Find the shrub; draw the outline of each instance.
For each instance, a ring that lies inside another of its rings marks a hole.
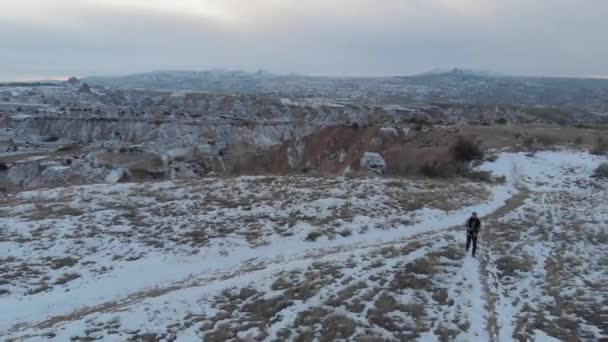
[[[548,135],[539,135],[536,139],[539,145],[546,147],[557,145],[558,139],[552,136]]]
[[[350,229],[346,228],[339,232],[339,235],[343,236],[341,237],[347,237],[352,235],[352,231]]]
[[[421,173],[425,176],[431,178],[435,178],[444,176],[445,171],[441,164],[436,161],[432,161],[434,162],[427,162],[422,165],[420,169],[420,173]]]
[[[317,239],[323,235],[323,234],[317,231],[312,231],[314,232],[310,232],[305,239],[305,241],[312,242],[316,241]]]
[[[460,136],[457,141],[451,146],[450,151],[454,160],[462,162],[470,162],[470,161],[483,159],[484,152],[483,151],[478,143]]]
[[[532,137],[526,137],[523,141],[523,146],[529,149],[533,147],[535,144],[535,139]]]
[[[501,125],[506,125],[508,122],[506,118],[500,118],[496,120],[495,119],[495,123]]]
[[[50,260],[50,265],[52,269],[59,269],[65,267],[71,267],[78,263],[78,260],[72,257],[67,256],[69,257],[57,258]]]
[[[437,161],[433,161],[424,163],[420,169],[420,173],[427,177],[432,178],[444,178],[456,176],[458,177],[463,175],[468,172],[468,167],[466,163],[457,161],[453,161],[448,163],[442,163]]]
[[[543,147],[550,147],[556,145],[560,141],[556,137],[548,135],[538,135],[534,137],[530,136],[526,137],[523,141],[523,146],[527,149],[537,149]]]
[[[494,182],[498,184],[505,184],[507,180],[506,177],[507,176],[498,176],[494,177]]]
[[[581,145],[583,142],[583,137],[581,136],[579,136],[575,138],[574,143],[577,145]]]
[[[593,177],[602,178],[608,178],[608,163],[602,163],[595,171]]]
[[[491,172],[485,171],[468,171],[463,175],[467,178],[473,181],[478,182],[484,182],[489,183],[493,181],[493,178]]]
[[[608,154],[608,141],[604,140],[602,137],[598,137],[595,144],[590,151],[591,154],[598,155],[604,155]]]
[[[77,279],[81,277],[81,275],[76,273],[68,273],[63,275],[56,280],[54,284],[57,285],[62,285],[67,283],[73,280]]]

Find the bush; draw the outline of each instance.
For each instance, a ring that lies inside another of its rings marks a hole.
[[[484,182],[489,183],[493,181],[493,178],[491,172],[485,171],[469,171],[464,174],[464,177],[476,182]]]
[[[305,241],[312,242],[316,241],[317,239],[323,235],[322,233],[317,231],[312,231],[314,232],[310,232],[305,239]]]
[[[425,176],[431,178],[435,178],[440,177],[442,176],[444,171],[440,164],[436,161],[432,161],[434,162],[428,162],[424,163],[420,169],[420,173],[421,173]]]
[[[459,137],[457,141],[451,146],[450,151],[454,160],[461,162],[470,162],[470,161],[483,159],[484,153],[479,144],[479,143],[470,140],[463,137]]]
[[[608,163],[602,163],[595,171],[593,177],[602,178],[608,178]]]
[[[438,178],[457,177],[464,176],[469,170],[467,163],[454,161],[447,163],[441,163],[437,161],[433,161],[431,162],[427,162],[419,169],[420,173],[427,177],[432,178]]]
[[[526,137],[523,141],[523,146],[529,149],[533,147],[535,144],[535,139],[532,137]]]
[[[552,136],[546,135],[539,135],[536,139],[536,140],[541,146],[546,147],[557,145],[558,139]]]
[[[591,154],[596,155],[604,155],[608,154],[608,141],[605,140],[601,137],[599,137],[596,142],[596,143],[592,148],[590,151]]]
[[[534,137],[530,136],[526,137],[523,141],[523,146],[529,150],[534,149],[545,148],[557,145],[559,141],[556,137],[548,135],[538,135]]]
[[[352,231],[350,229],[346,228],[344,229],[337,234],[341,235],[343,237],[348,237],[352,235]]]
[[[506,125],[508,122],[506,118],[500,118],[496,120],[495,119],[495,123],[501,125]]]

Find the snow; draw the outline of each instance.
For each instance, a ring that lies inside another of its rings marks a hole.
[[[485,304],[483,300],[485,295],[480,280],[480,266],[477,260],[467,254],[461,270],[458,273],[463,275],[463,287],[469,289],[466,298],[470,300],[469,305],[463,305],[467,312],[468,317],[472,317],[471,322],[472,325],[467,334],[462,340],[463,341],[481,340],[486,341],[490,340],[485,325],[488,317],[488,313],[484,306]]]
[[[545,151],[536,153],[533,157],[528,157],[524,152],[516,153],[501,153],[498,159],[493,163],[487,163],[478,168],[479,170],[486,171],[490,171],[497,175],[505,176],[509,183],[515,183],[524,185],[534,191],[558,191],[572,188],[577,180],[586,180],[601,163],[603,158],[586,153],[575,152],[571,151]]]
[[[229,257],[221,256],[221,246],[213,246],[194,257],[174,257],[162,254],[149,253],[146,258],[125,264],[118,263],[109,277],[101,277],[88,284],[78,281],[69,292],[54,292],[25,297],[14,297],[2,300],[2,306],[12,308],[0,314],[0,330],[4,330],[17,322],[43,320],[51,311],[55,314],[66,314],[81,307],[93,306],[99,303],[125,297],[132,293],[142,289],[159,286],[170,286],[171,283],[186,279],[203,281],[206,277],[193,277],[193,275],[216,275],[238,267],[250,259],[267,260],[297,260],[310,251],[308,244],[303,244],[301,235],[295,238],[275,239],[273,244],[265,248],[251,249],[247,247],[239,247],[231,251]],[[428,231],[436,230],[460,224],[472,210],[482,214],[490,211],[504,201],[508,195],[507,188],[495,192],[493,197],[489,202],[447,215],[442,211],[425,208],[418,214],[424,222],[433,221],[431,226],[426,223],[410,226],[405,234],[403,228],[355,236],[339,240],[320,240],[315,246],[316,251],[348,245],[364,246],[371,242],[378,244]],[[340,200],[323,199],[309,204],[318,209],[323,217],[323,210],[340,205]],[[105,260],[92,256],[86,260],[105,264]],[[80,298],[77,302],[69,298]],[[202,265],[198,260],[206,260]],[[12,248],[6,252],[13,253]],[[17,225],[17,221],[10,224]]]
[[[383,134],[390,136],[397,136],[398,134],[397,130],[393,127],[382,127],[381,129],[380,127],[380,132]]]
[[[188,147],[182,147],[180,148],[175,148],[167,151],[166,154],[169,158],[171,160],[180,160],[193,158],[198,152],[196,148]]]
[[[49,157],[47,156],[31,156],[33,157],[29,157],[23,160],[25,162],[32,162],[46,159]]]
[[[208,318],[219,312],[215,303],[225,290],[252,288],[270,299],[283,293],[271,287],[277,277],[303,272],[321,262],[336,265],[348,283],[366,282],[370,286],[382,286],[371,275],[381,279],[397,269],[454,245],[462,249],[464,235],[460,229],[471,212],[477,212],[484,221],[525,188],[534,194],[522,206],[499,217],[504,222],[517,222],[534,210],[548,217],[537,215],[539,227],[528,226],[523,241],[536,241],[534,234],[541,233],[540,222],[549,221],[558,226],[557,218],[569,214],[550,204],[566,190],[585,197],[589,190],[580,188],[602,159],[578,151],[538,152],[533,158],[520,153],[502,153],[494,163],[485,163],[478,168],[506,177],[506,184],[490,186],[488,199],[450,211],[426,206],[409,212],[391,211],[382,179],[374,178],[358,181],[359,192],[354,192],[355,181],[344,178],[311,181],[308,186],[295,187],[290,182],[303,181],[266,177],[239,177],[229,187],[224,179],[202,179],[203,188],[192,188],[188,185],[166,182],[145,185],[127,184],[100,185],[22,192],[15,199],[54,204],[61,195],[72,199],[68,205],[91,210],[95,222],[110,223],[118,212],[128,213],[126,204],[134,204],[142,214],[150,210],[168,210],[170,203],[179,213],[172,222],[175,236],[184,233],[177,227],[188,223],[186,217],[192,217],[198,226],[223,224],[216,217],[245,224],[245,217],[253,218],[262,225],[260,229],[262,244],[253,246],[236,233],[210,240],[208,245],[191,249],[185,245],[173,245],[168,239],[165,249],[153,249],[141,243],[125,243],[114,237],[130,233],[131,229],[127,223],[113,222],[98,239],[85,240],[86,247],[99,250],[83,257],[78,263],[94,262],[97,267],[113,267],[106,273],[96,273],[84,267],[79,268],[80,278],[46,292],[23,296],[12,286],[10,296],[0,296],[0,306],[9,309],[0,311],[0,331],[7,331],[16,324],[41,322],[51,316],[66,315],[79,309],[116,301],[117,309],[89,314],[82,319],[61,323],[53,340],[60,341],[82,334],[91,321],[104,322],[119,319],[122,330],[163,333],[166,327],[193,313],[204,313]],[[489,318],[487,284],[505,283],[489,290],[498,296],[494,314],[498,317],[500,341],[512,339],[517,318],[524,307],[523,302],[513,305],[513,298],[548,298],[534,283],[546,277],[545,262],[552,257],[551,241],[519,246],[519,254],[532,255],[536,263],[529,273],[515,274],[521,279],[513,285],[506,283],[496,262],[500,255],[486,242],[482,231],[478,260],[466,255],[461,263],[440,259],[446,273],[434,279],[434,286],[444,286],[449,298],[455,301],[451,306],[435,306],[432,296],[402,288],[398,298],[402,303],[429,303],[426,314],[432,327],[418,339],[432,342],[438,339],[433,328],[445,323],[458,330],[455,341],[490,341],[486,324]],[[278,339],[283,328],[291,329],[301,313],[319,307],[345,288],[341,280],[325,285],[310,297],[294,300],[291,305],[284,308],[268,328],[269,339]],[[34,245],[6,241],[1,244],[2,257],[34,258],[69,254],[80,247],[46,239],[36,243],[45,246],[42,251]],[[0,208],[0,212],[9,210],[14,216],[2,217],[0,223],[4,230],[31,236],[41,224],[21,219],[21,215],[34,209],[28,203]],[[299,220],[289,228],[292,235],[278,235],[275,230],[289,226],[274,225],[268,218],[295,215],[299,217],[315,217],[320,221],[332,219],[339,211],[368,208],[379,212],[356,212],[325,225]],[[194,199],[202,190],[208,195],[202,203],[208,203],[221,194],[240,196],[242,204],[233,207],[211,206],[201,212]],[[322,231],[333,225],[339,230],[347,227],[353,234],[331,239],[324,235],[313,242],[303,242],[310,231]],[[53,227],[59,236],[66,236],[78,231],[82,217],[60,219],[61,224]],[[390,246],[400,251],[421,238],[421,246],[400,257],[374,257],[378,250]],[[413,317],[394,309],[386,315],[406,329],[416,323]],[[200,324],[176,332],[179,341],[200,340]],[[281,209],[254,196],[276,196],[281,191],[286,191],[291,202],[282,202]],[[368,324],[366,316],[336,306],[335,313],[362,324]],[[0,336],[13,337],[39,333],[37,328],[25,328]],[[536,330],[531,338],[536,341],[555,341],[547,332]],[[414,183],[402,186],[413,196],[424,191],[424,186]],[[251,327],[238,333],[242,338],[260,336],[260,328]],[[167,289],[158,296],[140,296],[136,301],[127,298],[156,289]],[[381,155],[367,152],[363,158],[375,165],[381,165]],[[142,256],[132,261],[112,260],[112,255]],[[599,271],[584,275],[590,281],[600,280],[604,273]],[[373,331],[391,340],[394,336],[384,328]],[[372,309],[379,293],[365,303],[366,310]],[[58,277],[65,271],[54,270],[47,273],[52,280]],[[595,223],[608,222],[608,217],[594,216]],[[460,331],[455,322],[470,324],[465,331]],[[318,190],[324,195],[318,198],[310,197]],[[489,282],[485,283],[481,273],[488,273]],[[124,340],[126,335],[116,335],[116,340]],[[259,190],[253,184],[267,184]],[[554,234],[565,234],[557,227]],[[530,306],[538,307],[539,303],[530,302]],[[109,334],[103,340],[113,340]]]
[[[32,115],[24,114],[19,114],[10,116],[12,118],[10,119],[19,120],[23,120],[28,119],[33,117]]]

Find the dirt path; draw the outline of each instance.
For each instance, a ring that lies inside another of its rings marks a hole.
[[[500,284],[496,273],[489,267],[495,258],[493,256],[490,248],[484,248],[484,245],[490,246],[494,238],[493,232],[496,227],[497,220],[502,216],[524,205],[525,200],[529,197],[530,191],[523,187],[519,187],[519,193],[513,197],[503,206],[490,215],[484,217],[484,229],[479,242],[480,251],[479,256],[480,261],[478,278],[483,287],[484,298],[485,302],[485,309],[488,315],[485,320],[489,341],[495,342],[499,341],[500,331],[499,321],[497,311],[497,302],[495,296],[490,295],[492,291],[496,291],[500,292]]]

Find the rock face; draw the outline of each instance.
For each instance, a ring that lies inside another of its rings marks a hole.
[[[14,166],[9,169],[6,176],[6,180],[11,183],[20,185],[33,183],[41,171],[37,163],[26,163]]]
[[[64,162],[63,164],[55,161],[43,161],[31,161],[19,162],[9,166],[7,171],[0,172],[0,184],[4,184],[11,188],[17,189],[22,188],[30,188],[89,183],[104,181],[104,177],[110,170],[98,167],[82,161],[68,165]]]
[[[211,142],[228,145],[242,142],[258,146],[270,146],[279,144],[286,140],[304,137],[323,127],[351,124],[355,127],[390,124],[385,130],[386,135],[394,134],[392,127],[401,123],[434,124],[447,124],[463,120],[492,122],[498,117],[505,117],[511,120],[534,120],[518,108],[503,107],[444,105],[386,105],[382,103],[332,100],[320,98],[297,98],[287,99],[283,97],[248,94],[229,95],[221,94],[104,89],[96,88],[94,92],[85,82],[75,87],[60,87],[34,88],[30,90],[16,89],[9,98],[11,103],[27,103],[28,107],[21,108],[22,112],[0,116],[0,125],[43,135],[61,137],[81,142],[102,141],[118,141],[136,144],[147,142],[171,148]]]
[[[298,171],[309,171],[314,170],[323,174],[338,174],[362,172],[383,173],[388,169],[388,165],[379,154],[395,148],[406,142],[406,137],[401,130],[393,129],[389,135],[382,128],[373,126],[356,128],[349,126],[335,126],[321,129],[306,137],[289,141],[285,143],[274,153],[271,168],[272,172],[279,173]]]
[[[376,89],[391,90],[382,96],[366,93],[364,88],[357,90],[346,85],[359,84],[357,80],[342,80],[335,86],[320,79],[316,90],[337,86],[333,99],[314,97],[320,93],[301,93],[290,86],[290,82],[284,83],[285,91],[262,95],[260,89],[231,94],[101,88],[72,78],[66,82],[43,85],[24,85],[0,89],[0,94],[5,101],[0,102],[0,164],[0,181],[23,187],[68,183],[115,182],[201,176],[211,172],[219,174],[251,174],[303,172],[318,172],[322,174],[411,174],[419,168],[418,163],[448,158],[442,144],[450,139],[443,134],[433,137],[433,127],[467,122],[488,125],[498,120],[505,125],[515,122],[553,122],[557,119],[575,122],[596,122],[597,117],[579,110],[576,117],[563,112],[556,114],[546,108],[526,109],[518,106],[450,103],[420,103],[415,99],[394,102],[396,93],[403,90],[400,79],[384,79],[365,84]],[[33,153],[50,157],[48,161],[15,160],[14,156]],[[233,80],[238,87],[253,88],[238,77],[228,82],[230,91]],[[415,82],[428,91],[425,77]],[[224,80],[226,74],[204,76]],[[254,79],[271,79],[270,75],[255,75]],[[299,79],[306,84],[311,79]],[[347,96],[338,97],[343,90]],[[608,122],[608,116],[600,118]]]

